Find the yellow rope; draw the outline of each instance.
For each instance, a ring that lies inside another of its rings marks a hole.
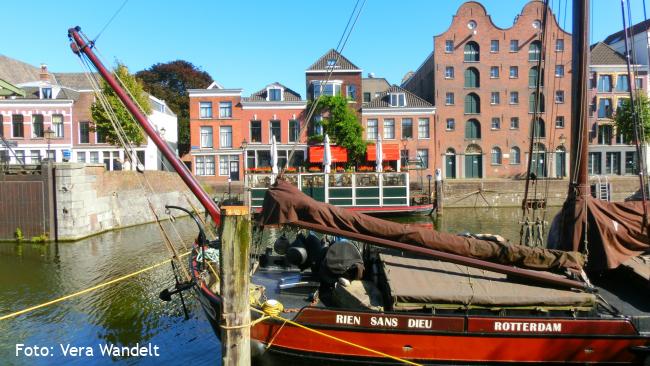
[[[375,350],[366,347],[331,335],[308,327],[299,323],[293,321],[282,317],[278,315],[274,315],[270,314],[258,309],[250,308],[254,311],[265,315],[272,318],[277,319],[308,331],[322,336],[342,343],[383,357],[392,359],[396,361],[411,365],[417,366],[421,366],[420,364]]]
[[[0,321],[18,316],[29,312],[55,304],[93,291],[138,275],[163,265],[170,263],[171,259],[169,259],[164,261],[142,269],[137,271],[114,279],[89,288],[67,295],[61,297],[50,301],[2,316],[0,316]],[[181,258],[186,256],[190,253],[189,251],[178,256]]]

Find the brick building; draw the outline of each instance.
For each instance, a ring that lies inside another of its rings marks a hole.
[[[435,139],[434,123],[435,106],[412,93],[398,86],[394,85],[387,90],[381,93],[362,108],[362,123],[364,130],[364,138],[370,143],[374,142],[381,136],[384,155],[390,148],[398,151],[399,160],[386,162],[397,171],[409,167],[416,167],[421,169],[411,170],[410,182],[416,182],[427,175],[433,173],[435,155],[434,151],[435,147],[432,143]],[[373,153],[369,153],[370,160],[374,160]]]
[[[427,99],[427,91],[433,90],[433,99],[436,110],[437,134],[435,144],[439,167],[446,179],[467,178],[517,177],[525,174],[535,102],[534,92],[540,73],[542,83],[539,107],[541,111],[533,152],[537,175],[553,177],[567,175],[570,105],[571,35],[560,28],[551,11],[547,17],[545,46],[540,41],[544,7],[542,1],[533,1],[525,5],[510,28],[505,29],[495,26],[485,8],[477,2],[464,2],[453,17],[450,27],[443,33],[434,37],[434,52],[403,86]],[[538,71],[538,61],[543,55],[542,72]],[[433,78],[428,77],[433,69]]]
[[[107,170],[117,170],[122,169],[126,160],[123,148],[106,143],[102,136],[93,130],[90,107],[95,100],[93,88],[85,73],[52,73],[45,64],[38,68],[15,59],[0,55],[0,77],[14,84],[24,92],[23,94],[0,98],[0,131],[13,147],[16,157],[4,146],[0,144],[0,156],[11,163],[38,164],[45,156],[55,161],[68,161],[84,163],[104,164]],[[162,100],[149,95],[152,111],[148,118],[170,146],[175,150],[177,141],[177,118]],[[135,152],[146,170],[160,170],[165,168],[162,155],[150,140],[146,139],[145,143],[135,148]],[[51,129],[53,133],[50,137],[46,132]]]
[[[331,49],[310,66],[305,72],[306,76],[306,87],[308,100],[315,100],[321,93],[324,95],[341,95],[349,99],[351,107],[355,110],[359,111],[362,106],[362,70],[355,65],[335,50]],[[328,81],[328,76],[331,71],[331,75]]]
[[[626,60],[624,56],[603,42],[599,42],[591,48],[590,82],[590,103],[589,116],[590,140],[588,170],[591,175],[637,175],[638,158],[635,146],[626,141],[617,132],[613,117],[617,109],[625,100],[629,100],[631,83],[628,76]],[[648,72],[647,66],[636,65],[631,66],[635,72],[633,89],[647,94]]]
[[[306,103],[299,94],[277,82],[268,85],[248,97],[242,97],[242,89],[225,89],[216,82],[205,89],[189,89],[190,105],[191,159],[193,173],[205,181],[214,183],[243,180],[245,169],[252,170],[271,166],[271,136],[275,136],[278,150],[279,166],[285,164],[292,148],[296,150],[292,158],[291,166],[300,166],[305,159],[306,151],[306,129],[303,129],[305,118],[304,114]]]

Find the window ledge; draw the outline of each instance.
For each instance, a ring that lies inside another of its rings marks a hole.
[[[500,166],[503,164],[501,163],[491,163],[491,166]]]

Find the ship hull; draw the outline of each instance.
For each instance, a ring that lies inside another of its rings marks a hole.
[[[502,364],[514,365],[589,364],[643,364],[650,361],[645,350],[650,346],[650,338],[640,335],[628,319],[524,317],[440,316],[411,313],[385,313],[349,311],[312,307],[305,307],[291,320],[313,331],[276,319],[270,319],[257,323],[251,330],[252,357],[258,365],[302,364],[317,365],[342,364],[400,364],[402,359],[420,364],[443,365],[469,365]],[[198,294],[215,334],[220,337],[219,326],[221,299],[203,286],[198,289]],[[252,313],[252,319],[260,316],[256,313]],[[368,350],[380,351],[384,356]],[[390,359],[386,354],[399,359]]]

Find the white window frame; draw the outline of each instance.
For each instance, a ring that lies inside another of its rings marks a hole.
[[[392,140],[396,138],[395,123],[395,119],[393,118],[388,118],[383,120],[383,138],[387,140]],[[387,127],[390,128],[390,127],[392,123],[392,137],[388,136],[387,132],[391,132],[390,129],[387,130]]]
[[[231,101],[220,101],[219,104],[219,118],[224,119],[228,119],[232,118],[233,114],[233,102]],[[223,104],[223,107],[227,107],[226,111],[227,110],[229,111],[229,115],[222,114],[222,106]]]
[[[431,134],[430,133],[430,119],[425,117],[420,117],[422,118],[418,118],[418,138],[421,139],[429,139]],[[421,134],[421,129],[422,127],[426,127],[426,137]],[[421,122],[426,122],[426,124],[425,124]]]
[[[209,119],[213,118],[214,114],[213,107],[213,103],[209,101],[200,101],[199,104],[199,118],[202,119]],[[209,115],[203,115],[204,105],[206,109],[208,104],[209,106]]]
[[[203,149],[210,149],[214,148],[214,130],[212,126],[200,126],[200,148]],[[206,144],[204,142],[204,136],[206,136],[206,140],[207,139],[209,135],[209,139],[208,144]],[[204,130],[207,131],[209,130],[209,134],[205,133],[204,135]]]
[[[368,119],[366,123],[366,139],[372,141],[376,140],[378,136],[378,119]],[[371,134],[371,122],[373,122],[375,126],[372,126],[374,129],[374,134],[372,137]]]
[[[233,148],[233,130],[232,126],[220,126],[219,129],[219,147],[223,149],[228,149]],[[228,136],[230,140],[228,145]]]
[[[53,138],[64,138],[64,124],[65,118],[63,114],[53,114],[51,118],[51,126],[52,126],[55,133]],[[61,117],[60,122],[55,122],[55,117]]]
[[[270,87],[266,89],[267,95],[266,100],[269,101],[284,101],[284,89],[280,87],[274,86],[275,87]],[[280,90],[280,99],[278,100],[272,100],[271,97],[271,90]]]
[[[393,107],[405,107],[407,106],[406,97],[405,93],[391,93],[389,94],[390,102],[390,106]]]

